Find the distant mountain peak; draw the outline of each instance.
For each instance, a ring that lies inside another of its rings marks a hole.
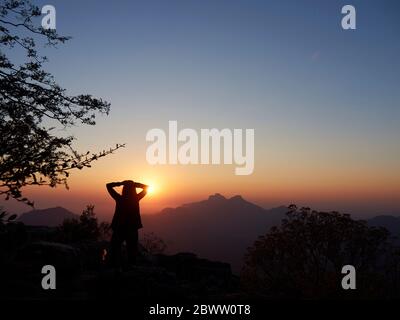
[[[219,193],[215,193],[214,195],[210,195],[208,199],[210,201],[216,201],[227,200],[226,198]]]
[[[42,209],[35,209],[24,213],[18,217],[18,221],[22,222],[27,225],[38,226],[48,226],[53,227],[62,224],[65,219],[69,219],[78,218],[79,216],[64,208],[60,206],[50,208]]]
[[[239,201],[245,201],[243,197],[240,195],[236,195],[232,197],[228,200]]]

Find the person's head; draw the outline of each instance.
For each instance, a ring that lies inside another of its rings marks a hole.
[[[136,192],[135,183],[133,181],[129,180],[125,180],[124,182],[123,180],[123,185],[122,196],[124,197],[128,197],[134,195]]]

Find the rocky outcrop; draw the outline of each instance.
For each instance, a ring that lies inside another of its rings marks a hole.
[[[230,265],[226,263],[217,262],[199,258],[194,253],[180,253],[173,255],[158,254],[154,255],[149,254],[144,248],[140,246],[140,256],[135,266],[125,266],[121,269],[109,268],[102,259],[102,253],[107,246],[107,242],[100,242],[86,243],[72,246],[53,242],[37,241],[29,244],[17,251],[13,259],[7,266],[7,270],[11,270],[3,283],[7,284],[0,291],[0,296],[32,298],[37,299],[48,299],[53,297],[59,299],[102,299],[163,298],[167,299],[174,298],[184,299],[202,297],[224,297],[235,292],[238,286],[238,279],[232,275]],[[56,268],[57,276],[57,290],[51,291],[46,291],[41,288],[41,268],[48,263]]]
[[[199,297],[218,297],[222,298],[227,295],[236,291],[238,286],[238,279],[232,275],[230,265],[226,263],[216,262],[198,258],[195,254],[189,253],[179,253],[174,255],[166,255],[162,254],[154,255],[143,254],[136,265],[120,271],[109,269],[104,269],[96,274],[87,274],[85,282],[88,289],[89,296],[97,298],[115,298],[122,299],[139,298],[143,299],[156,297],[170,299],[174,298],[189,299]]]

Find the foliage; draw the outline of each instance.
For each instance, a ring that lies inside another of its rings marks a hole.
[[[21,245],[26,241],[28,237],[25,226],[21,223],[15,221],[17,215],[11,215],[2,209],[0,207],[0,265],[5,262],[10,255]]]
[[[145,233],[140,242],[147,252],[151,254],[160,254],[164,253],[167,247],[166,243],[160,238],[152,232],[150,233]]]
[[[78,219],[66,219],[63,223],[58,229],[59,241],[67,243],[74,243],[88,241],[92,241],[103,240],[109,237],[110,228],[109,224],[105,222],[99,223],[95,213],[93,205],[88,205],[82,213]]]
[[[58,125],[64,128],[78,124],[94,125],[96,113],[109,114],[110,103],[83,93],[75,96],[68,95],[65,90],[57,84],[52,75],[43,69],[43,65],[47,58],[39,54],[37,43],[42,42],[46,45],[52,47],[67,41],[68,37],[58,35],[56,31],[51,29],[43,29],[40,25],[40,9],[28,0],[3,0],[0,6],[0,193],[8,199],[11,197],[27,204],[34,205],[32,201],[22,197],[21,188],[28,185],[48,185],[53,187],[59,184],[67,185],[67,179],[72,169],[90,167],[91,163],[99,158],[103,157],[124,146],[117,144],[114,148],[98,153],[87,152],[82,154],[73,149],[72,143],[74,139],[72,136],[60,136],[55,134],[55,129]],[[51,128],[49,124],[56,125]]]
[[[391,244],[388,231],[383,228],[369,227],[365,221],[355,221],[348,215],[335,212],[320,212],[305,208],[298,209],[295,205],[291,205],[287,214],[280,227],[274,227],[265,235],[260,237],[248,251],[245,257],[245,263],[241,276],[243,284],[248,290],[262,295],[290,297],[329,297],[343,295],[344,291],[341,287],[341,280],[344,276],[341,272],[343,266],[349,264],[354,266],[357,271],[357,294],[371,297],[377,295],[382,297],[386,295],[390,287],[398,286],[399,255]],[[388,278],[397,279],[397,284]]]
[[[16,213],[11,215],[5,211],[1,208],[0,209],[0,231],[2,231],[6,224],[13,222],[17,217]]]

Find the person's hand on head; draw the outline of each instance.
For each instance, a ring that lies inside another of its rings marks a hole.
[[[134,181],[130,180],[125,180],[121,183],[124,185],[134,184]]]

